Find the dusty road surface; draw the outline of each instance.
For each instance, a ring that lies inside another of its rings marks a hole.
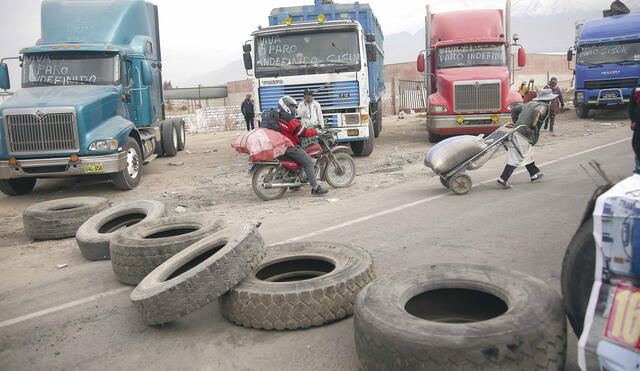
[[[357,158],[358,175],[352,188],[331,191],[327,197],[311,198],[307,188],[271,202],[261,202],[251,191],[246,155],[236,155],[229,144],[240,132],[189,135],[186,151],[173,158],[158,159],[144,168],[145,174],[140,187],[130,192],[115,191],[109,183],[86,179],[40,180],[33,194],[19,197],[0,196],[0,370],[181,369],[245,370],[358,370],[351,319],[308,330],[275,332],[240,328],[224,320],[216,303],[163,327],[145,327],[128,298],[131,288],[116,281],[109,261],[89,262],[82,258],[74,240],[32,242],[22,233],[21,210],[35,202],[66,197],[96,195],[107,197],[114,203],[137,199],[154,199],[164,201],[173,215],[176,209],[213,214],[231,221],[262,221],[261,230],[268,244],[291,240],[320,240],[352,243],[368,249],[374,257],[378,276],[414,266],[447,262],[471,262],[515,269],[535,276],[558,290],[562,256],[596,183],[578,166],[596,158],[615,181],[630,174],[633,163],[628,120],[620,114],[602,113],[590,120],[577,120],[573,111],[559,116],[556,137],[544,132],[535,156],[546,176],[543,182],[532,185],[524,173],[513,175],[513,190],[499,190],[494,183],[504,164],[502,154],[470,174],[476,187],[466,196],[453,196],[421,162],[429,146],[423,118],[411,114],[404,121],[386,117],[384,129],[371,158]],[[570,329],[567,370],[576,370],[575,337]],[[65,269],[56,269],[57,264],[69,264]]]

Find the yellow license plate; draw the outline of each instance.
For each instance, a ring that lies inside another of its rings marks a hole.
[[[612,98],[617,98],[617,95],[612,93],[608,94],[607,95],[606,93],[605,98],[609,99]]]
[[[84,173],[88,174],[99,173],[103,173],[104,171],[104,165],[101,163],[98,163],[94,164],[85,164],[84,167]]]

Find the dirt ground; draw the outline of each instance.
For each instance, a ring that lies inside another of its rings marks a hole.
[[[247,155],[236,153],[229,145],[242,131],[217,132],[187,136],[187,150],[172,158],[159,158],[144,167],[144,175],[141,183],[136,189],[126,192],[115,190],[108,180],[91,177],[39,180],[34,192],[26,196],[11,197],[0,195],[0,238],[3,247],[0,251],[0,259],[7,259],[19,249],[21,255],[31,249],[56,247],[75,243],[73,239],[58,241],[32,242],[23,234],[21,212],[32,203],[67,197],[84,196],[103,196],[115,203],[141,199],[153,199],[165,202],[169,214],[193,212],[203,212],[224,217],[229,221],[259,221],[267,217],[320,204],[334,202],[365,192],[374,192],[401,184],[412,179],[434,177],[432,171],[423,165],[424,154],[432,145],[428,143],[424,114],[412,114],[403,119],[385,116],[383,132],[377,140],[374,152],[370,157],[356,158],[357,176],[351,187],[344,189],[333,189],[325,185],[330,191],[326,197],[311,197],[308,186],[297,192],[287,192],[282,199],[268,202],[260,201],[252,190]],[[572,109],[558,116],[555,136],[544,130],[536,151],[544,151],[546,146],[554,146],[573,138],[590,135],[627,125],[628,121],[624,112],[597,112],[591,119],[579,120]],[[492,161],[504,161],[499,153]],[[47,264],[30,260],[29,264]]]

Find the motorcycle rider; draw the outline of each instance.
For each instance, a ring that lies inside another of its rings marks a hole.
[[[305,172],[311,186],[311,195],[316,196],[327,194],[328,190],[321,188],[317,181],[315,169],[315,162],[312,157],[308,154],[300,147],[301,138],[308,138],[319,134],[314,128],[308,128],[301,124],[299,120],[295,118],[295,113],[297,108],[297,104],[295,100],[289,96],[284,96],[279,99],[274,120],[266,119],[263,114],[263,122],[262,127],[277,131],[290,139],[294,146],[286,150],[285,154],[301,165]]]

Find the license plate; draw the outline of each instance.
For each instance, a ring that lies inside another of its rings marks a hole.
[[[605,330],[605,337],[623,345],[640,350],[640,288],[636,288],[622,285],[617,285]]]
[[[84,167],[84,172],[85,174],[102,173],[104,172],[104,165],[101,163],[97,163],[95,164],[85,164]]]
[[[604,98],[608,99],[617,98],[617,94],[611,93],[607,94],[605,94]]]

